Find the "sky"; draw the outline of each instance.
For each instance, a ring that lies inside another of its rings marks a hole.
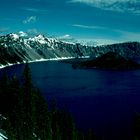
[[[70,40],[78,39],[91,40],[103,42],[113,42],[136,41],[140,41],[140,0],[2,0],[0,6],[0,35],[9,33],[22,31],[26,32],[30,34],[43,34],[47,36],[53,36],[61,39]]]

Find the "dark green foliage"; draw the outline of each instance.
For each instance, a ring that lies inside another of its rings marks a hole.
[[[6,117],[6,119],[3,123],[1,119],[0,122],[1,122],[0,129],[1,129],[5,130],[10,140],[34,140],[38,139],[43,140],[81,140],[77,138],[79,137],[79,136],[75,127],[75,125],[70,114],[65,112],[66,111],[59,111],[56,107],[56,102],[52,100],[52,106],[50,111],[48,110],[46,102],[42,96],[41,95],[38,89],[35,88],[32,83],[31,73],[28,64],[26,64],[23,73],[21,80],[19,81],[16,76],[9,78],[5,75],[1,78],[0,83],[0,114],[1,114]]]
[[[5,112],[9,112],[11,110],[11,106],[12,105],[11,101],[11,98],[13,98],[13,96],[11,96],[11,94],[8,88],[6,87],[9,87],[9,81],[7,76],[5,75],[7,74],[4,74],[1,79],[0,82],[0,112],[3,114],[5,114]],[[11,104],[10,106],[9,104],[10,104]],[[7,98],[8,97],[10,98]]]
[[[56,100],[53,99],[51,103],[51,108],[49,111],[48,109],[46,101],[44,99],[38,89],[36,89],[33,85],[32,81],[31,74],[28,64],[26,64],[23,73],[21,80],[21,81],[18,80],[16,76],[14,76],[10,78],[6,76],[6,74],[3,75],[0,80],[0,130],[4,130],[8,136],[9,140],[65,140],[96,140],[96,138],[92,130],[88,130],[90,131],[84,135],[77,130],[75,126],[74,122],[71,116],[67,111],[63,110],[58,110],[56,104]],[[140,140],[140,114],[136,113],[134,116],[133,123],[133,131],[132,140]]]
[[[93,131],[90,129],[88,132],[86,140],[95,140],[95,136]]]
[[[78,137],[76,136],[77,134],[74,123],[73,122],[72,118],[70,114],[64,111],[57,111],[56,109],[56,111],[52,113],[52,122],[53,140],[57,140],[55,139],[62,140],[77,140],[76,138]]]

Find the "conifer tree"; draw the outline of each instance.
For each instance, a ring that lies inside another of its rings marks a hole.
[[[42,97],[40,92],[39,91],[38,89],[36,92],[36,112],[35,117],[36,115],[36,124],[37,134],[39,137],[39,138],[48,140],[52,140],[52,133],[51,124],[50,113],[48,111],[47,104],[43,97]]]
[[[25,66],[21,80],[22,81],[18,80],[16,76],[14,76],[10,79],[6,78],[8,77],[4,75],[0,81],[0,101],[4,101],[5,102],[0,102],[0,113],[4,114],[5,115],[7,119],[2,128],[7,132],[9,140],[33,140],[37,139],[44,140],[84,140],[82,135],[81,136],[77,134],[77,131],[73,120],[70,114],[65,111],[61,111],[57,109],[56,101],[52,99],[51,109],[49,112],[46,101],[42,96],[38,89],[36,89],[33,85],[32,81],[31,74],[28,64],[25,64]],[[7,108],[7,102],[9,106]]]
[[[6,74],[4,73],[2,77],[1,76],[0,85],[0,113],[6,115],[6,114],[9,110],[9,107],[11,107],[7,104],[5,103],[9,101],[10,103],[10,99],[8,97],[9,89],[8,91],[9,80]]]
[[[26,63],[25,66],[22,77],[22,87],[23,101],[24,107],[23,111],[24,109],[24,114],[25,114],[23,119],[24,123],[24,137],[26,137],[28,139],[32,140],[33,138],[34,129],[35,125],[35,114],[33,94],[34,94],[33,92],[33,88],[31,74],[28,63]]]
[[[90,140],[95,140],[95,136],[93,130],[91,129],[88,131],[87,138],[85,139]]]

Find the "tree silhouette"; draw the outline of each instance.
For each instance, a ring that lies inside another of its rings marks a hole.
[[[61,110],[61,111],[57,109],[56,101],[52,99],[51,108],[49,111],[46,100],[43,98],[39,90],[33,86],[32,78],[31,76],[31,72],[28,64],[25,64],[25,68],[24,68],[22,76],[20,80],[15,76],[13,76],[9,78],[5,75],[4,74],[0,80],[0,114],[1,114],[6,117],[6,119],[3,123],[1,119],[0,121],[0,125],[1,129],[5,130],[8,136],[9,140],[39,140],[37,139],[44,140],[84,140],[84,136],[78,132],[75,126],[75,124],[71,116],[67,111]]]

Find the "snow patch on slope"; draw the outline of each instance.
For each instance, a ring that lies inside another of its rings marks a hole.
[[[39,35],[37,36],[33,37],[35,38],[30,38],[28,39],[32,41],[39,42],[41,44],[46,44],[45,37],[44,39],[43,35]]]
[[[8,138],[4,135],[1,133],[0,134],[0,140],[8,140]]]
[[[13,33],[9,35],[15,40],[19,39],[19,36],[17,34]]]

